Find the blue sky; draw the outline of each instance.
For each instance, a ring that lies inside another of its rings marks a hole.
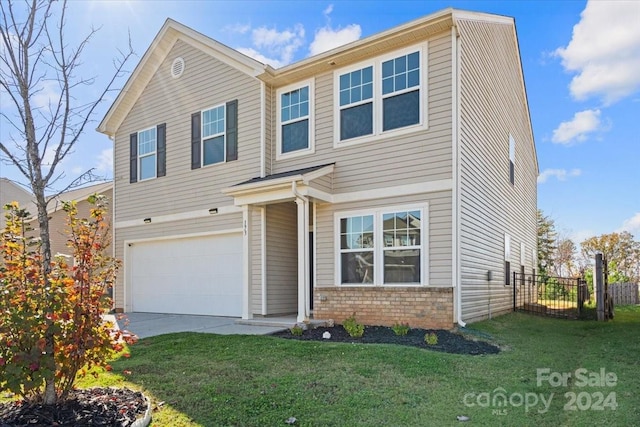
[[[97,94],[110,75],[117,49],[126,50],[128,31],[137,56],[127,69],[132,70],[168,17],[240,51],[277,67],[296,61],[344,43],[368,36],[448,7],[505,15],[515,17],[540,169],[538,206],[554,219],[560,233],[578,243],[590,236],[625,230],[640,238],[640,2],[624,1],[290,1],[87,1],[71,0],[69,4],[68,34],[70,43],[86,34],[92,25],[101,28],[85,51],[83,73],[87,76],[97,76],[96,84],[81,94],[89,99]],[[112,165],[111,142],[107,137],[94,131],[114,97],[113,92],[95,115],[95,121],[79,142],[74,153],[62,165],[68,179],[91,167],[110,177]],[[24,182],[14,169],[0,163],[0,175]],[[6,123],[0,122],[0,137],[5,141],[7,136]],[[0,106],[6,107],[5,94],[0,93]]]

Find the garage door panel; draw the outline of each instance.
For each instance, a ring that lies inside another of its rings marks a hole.
[[[131,306],[133,311],[146,312],[232,316],[240,316],[242,311],[242,239],[239,234],[167,240],[138,243],[131,246],[130,287]]]

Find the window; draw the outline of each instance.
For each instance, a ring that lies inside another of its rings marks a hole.
[[[191,142],[191,168],[195,169],[209,165],[237,160],[238,156],[238,101],[235,100],[191,115],[191,129],[192,133]]]
[[[389,130],[412,125],[419,123],[420,115],[420,55],[418,51],[382,63],[382,84],[383,106],[383,131]]]
[[[348,217],[340,219],[340,243],[341,273],[341,283],[362,283],[369,284],[373,283],[374,277],[374,242],[373,215]]]
[[[130,183],[166,176],[166,125],[162,124],[155,127],[143,130],[130,135]]]
[[[511,239],[509,234],[505,234],[504,239],[504,246],[505,262],[504,266],[505,270],[505,286],[511,286],[511,281],[510,277],[511,275],[511,267],[510,263],[511,255]]]
[[[139,171],[139,179],[143,180],[157,177],[156,176],[156,129],[155,127],[138,133],[138,149]]]
[[[373,133],[373,66],[363,68],[341,75],[339,79],[340,91],[339,95],[340,109],[340,140],[344,140],[365,135],[369,135]]]
[[[425,248],[425,239],[423,235],[423,212],[427,210],[423,208],[380,210],[374,212],[336,215],[336,225],[339,232],[337,280],[342,284],[387,285],[419,285],[424,283]]]
[[[509,136],[509,179],[511,184],[514,184],[515,180],[515,142],[514,138],[510,135]]]
[[[421,235],[421,211],[403,211],[383,214],[384,262],[384,283],[420,283]]]
[[[203,166],[223,162],[225,161],[225,106],[223,105],[208,110],[202,111],[202,160]]]
[[[278,156],[306,154],[313,150],[312,123],[312,97],[313,87],[312,82],[308,82],[302,86],[284,88],[278,91],[277,98],[278,129],[277,130]]]
[[[424,72],[423,55],[426,50],[424,46],[408,48],[400,54],[379,58],[372,63],[364,63],[338,71],[334,76],[336,116],[337,120],[335,134],[335,147],[349,143],[366,140],[383,135],[386,132],[403,130],[422,124],[422,111],[424,111],[422,91],[424,83]]]

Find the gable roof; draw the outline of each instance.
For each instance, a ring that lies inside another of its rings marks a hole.
[[[58,211],[62,204],[62,202],[81,202],[87,200],[88,197],[93,194],[103,194],[113,189],[113,181],[105,182],[71,190],[60,194],[55,197],[55,201],[50,206],[48,210],[50,213]]]
[[[168,18],[156,36],[102,120],[97,129],[101,133],[113,136],[157,70],[165,59],[176,42],[181,40],[211,55],[242,72],[254,77],[263,73],[265,69],[270,67],[245,55],[194,30],[180,23]]]

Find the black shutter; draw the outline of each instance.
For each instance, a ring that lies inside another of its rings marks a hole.
[[[130,136],[130,183],[134,183],[137,182],[137,133],[131,133]]]
[[[238,131],[237,129],[238,125],[238,100],[234,100],[226,103],[226,161],[230,161],[237,160],[238,156],[238,139],[237,135]]]
[[[166,175],[166,124],[161,124],[157,126],[157,177],[161,177]]]
[[[201,167],[201,114],[202,113],[198,112],[191,115],[191,169],[196,169]]]

